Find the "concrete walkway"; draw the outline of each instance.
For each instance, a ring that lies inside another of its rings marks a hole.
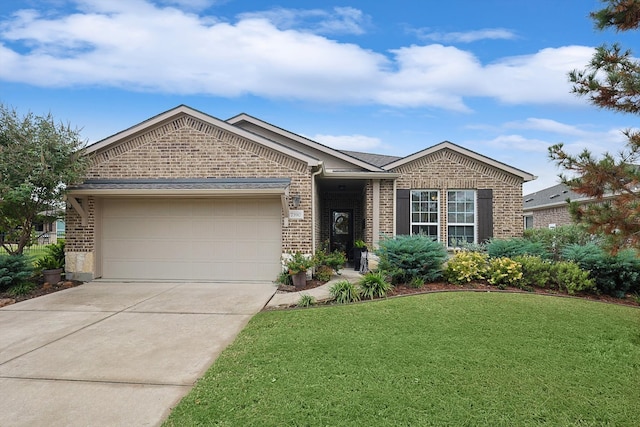
[[[267,308],[273,309],[290,307],[296,305],[303,294],[307,294],[315,298],[316,302],[324,302],[332,299],[329,289],[334,283],[345,280],[355,283],[362,277],[358,272],[353,270],[353,268],[346,268],[341,270],[340,271],[341,275],[334,275],[330,281],[319,287],[298,292],[289,292],[277,291],[276,293],[267,305]]]
[[[95,282],[5,307],[0,310],[0,426],[152,426],[160,424],[227,345],[231,343],[252,316],[264,307],[277,289],[272,283],[249,284],[185,283],[119,283]]]

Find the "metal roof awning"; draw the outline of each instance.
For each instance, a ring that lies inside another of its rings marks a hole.
[[[90,195],[99,196],[178,196],[188,197],[199,196],[277,195],[286,194],[291,182],[289,178],[190,178],[188,179],[99,179],[87,180],[80,185],[69,187],[67,193],[73,196],[86,196]]]
[[[187,178],[185,179],[100,179],[86,180],[80,185],[68,187],[66,199],[81,217],[82,225],[86,226],[88,222],[88,214],[84,201],[88,196],[109,197],[228,197],[251,196],[267,196],[280,197],[285,219],[289,216],[288,198],[291,180],[286,178]]]

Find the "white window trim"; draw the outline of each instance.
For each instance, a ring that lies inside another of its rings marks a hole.
[[[473,226],[473,244],[476,244],[478,241],[478,212],[477,193],[477,189],[461,188],[455,189],[446,189],[446,210],[445,214],[446,222],[446,233],[447,239],[446,244],[448,248],[453,249],[457,247],[451,246],[449,244],[450,239],[449,236],[449,226]],[[456,223],[458,222],[450,223],[448,221],[448,217],[449,211],[448,207],[449,199],[449,193],[456,191],[472,191],[474,196],[474,223]]]
[[[410,232],[413,236],[413,225],[421,226],[419,225],[434,226],[435,224],[437,232],[436,241],[441,241],[441,191],[434,189],[411,189],[410,192],[409,202],[410,222]],[[427,222],[414,222],[413,219],[413,193],[416,192],[425,192],[423,191],[435,192],[438,197],[436,201],[437,205],[436,211],[437,215],[437,223]]]

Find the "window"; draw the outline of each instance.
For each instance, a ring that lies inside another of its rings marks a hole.
[[[533,216],[525,216],[524,219],[524,228],[527,229],[532,229],[533,227]]]
[[[439,236],[439,196],[437,190],[413,190],[411,193],[411,234],[420,234],[428,236],[438,241]]]
[[[476,201],[475,203],[476,193],[474,190],[452,190],[447,192],[447,220],[448,246],[458,246],[460,242],[474,243],[476,231]]]

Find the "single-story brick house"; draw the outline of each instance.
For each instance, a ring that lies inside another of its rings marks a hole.
[[[106,279],[248,281],[274,280],[280,271],[282,255],[298,251],[309,254],[326,242],[331,248],[349,252],[355,240],[362,240],[374,246],[381,237],[423,232],[443,242],[455,242],[457,238],[476,243],[492,237],[508,237],[522,234],[522,184],[535,176],[446,141],[404,158],[336,150],[243,113],[225,121],[181,105],[87,147],[90,165],[85,182],[69,189],[67,197],[66,271],[79,280]]]

